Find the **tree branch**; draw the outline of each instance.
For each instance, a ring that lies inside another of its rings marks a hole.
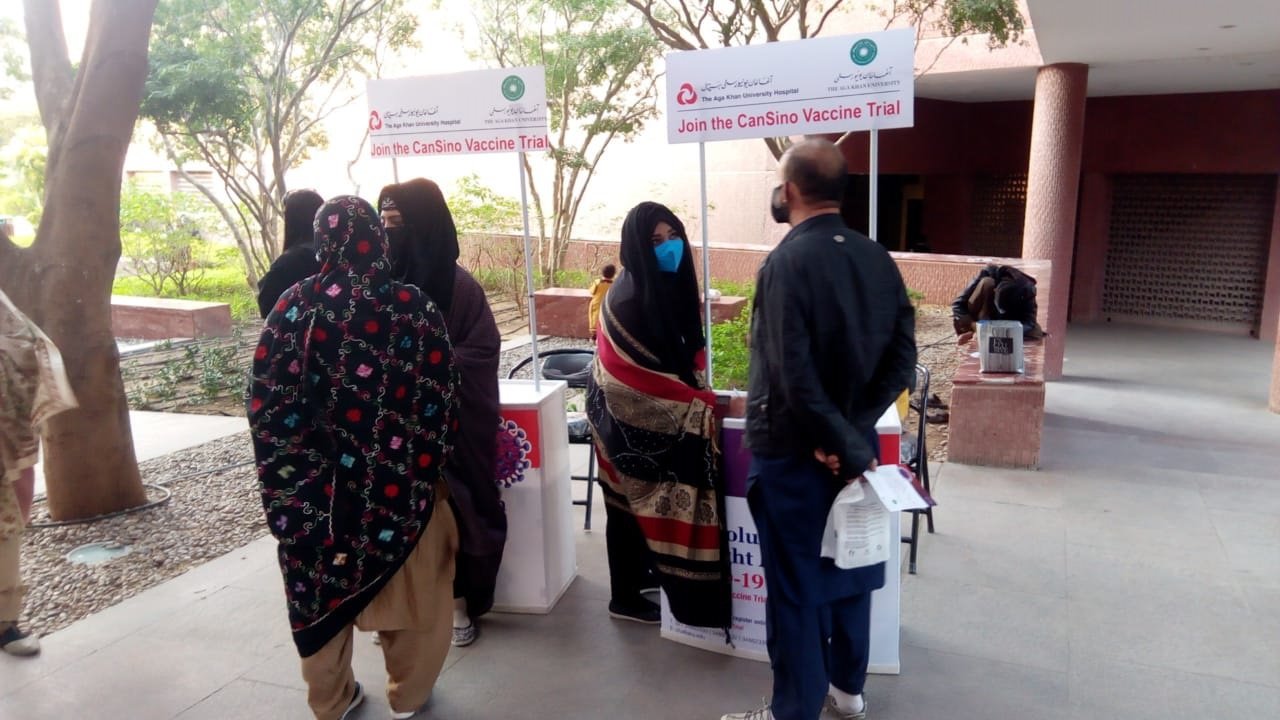
[[[829,8],[825,12],[821,18],[817,27],[811,35],[815,37],[821,34],[828,20],[839,7],[843,4],[843,0],[835,0]]]
[[[68,54],[59,3],[49,0],[24,0],[24,15],[28,44],[30,48],[32,74],[40,115],[46,131],[48,146],[52,149],[60,146],[67,121],[66,114],[74,92],[75,76]]]

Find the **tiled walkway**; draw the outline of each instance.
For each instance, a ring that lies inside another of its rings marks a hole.
[[[1050,386],[1043,470],[1033,474],[945,465],[938,474],[938,534],[923,540],[919,574],[903,582],[903,675],[872,678],[867,691],[876,720],[1060,719],[1099,720],[1280,718],[1280,418],[1263,410],[1272,348],[1250,340],[1139,331],[1072,329],[1067,381]],[[47,638],[43,657],[29,662],[0,657],[0,717],[19,719],[307,718],[270,541],[262,540]],[[656,630],[609,620],[603,531],[578,535],[579,578],[551,616],[492,616],[476,646],[452,653],[426,717],[453,720],[715,719],[724,711],[752,707],[768,690],[767,666],[685,648],[660,639]],[[379,651],[362,636],[356,646],[357,675],[374,691],[360,718],[387,718]]]

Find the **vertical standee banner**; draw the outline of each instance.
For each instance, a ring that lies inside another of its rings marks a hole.
[[[525,265],[535,386],[540,386],[532,257],[523,157],[526,152],[550,150],[545,72],[542,66],[471,71],[453,74],[370,80],[367,85],[369,112],[370,151],[373,158],[396,158],[485,153],[518,153],[521,182]]]
[[[872,158],[878,159],[878,130],[913,126],[915,29],[898,30],[709,50],[678,52],[666,56],[668,142],[691,143],[871,131]],[[728,490],[726,504],[734,578],[733,619],[730,635],[734,645],[725,644],[723,633],[680,625],[671,615],[663,599],[662,637],[702,648],[766,661],[764,606],[769,587],[758,557],[758,534],[745,499],[746,452],[741,448],[741,421],[726,420],[723,442]],[[900,582],[900,544],[895,541],[887,569],[885,587],[873,593],[870,672],[896,674],[899,670]],[[878,425],[884,455],[880,464],[896,463],[901,426],[893,407]],[[704,258],[708,256],[707,206],[704,194],[702,212]],[[877,164],[871,161],[872,212],[874,217]],[[891,536],[900,534],[898,515],[893,514]],[[706,171],[703,165],[701,182],[705,188]],[[708,357],[711,336],[708,314]]]

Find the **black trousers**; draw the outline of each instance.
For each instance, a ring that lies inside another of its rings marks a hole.
[[[627,511],[606,502],[606,540],[612,600],[621,604],[634,605],[642,600],[641,590],[655,585],[651,572],[652,557],[644,536],[634,516]]]

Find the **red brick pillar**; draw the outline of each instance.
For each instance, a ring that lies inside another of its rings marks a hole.
[[[1040,303],[1047,303],[1049,336],[1046,346],[1044,371],[1046,380],[1056,380],[1062,377],[1081,166],[1088,67],[1082,64],[1056,64],[1040,68],[1037,75],[1029,166],[1023,252],[1024,258],[1047,259],[1053,263],[1049,292],[1039,298]]]

